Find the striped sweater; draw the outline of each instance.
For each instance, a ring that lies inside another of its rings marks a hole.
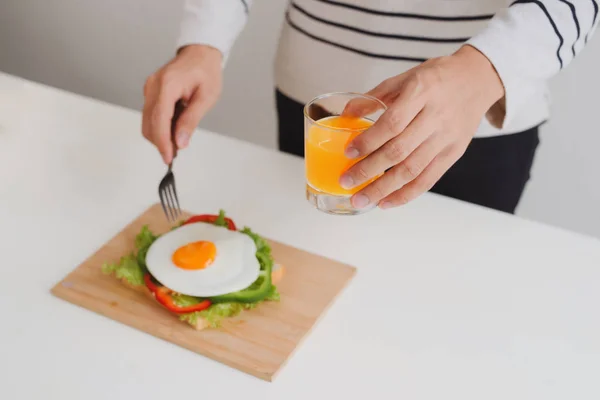
[[[465,43],[472,45],[485,55],[495,67],[505,87],[505,95],[482,120],[475,137],[482,137],[520,132],[544,122],[550,115],[550,98],[546,82],[573,61],[590,39],[599,21],[599,0],[378,0],[290,0],[279,40],[275,64],[275,83],[284,94],[303,103],[322,93],[337,91],[365,92],[391,76],[397,75],[430,58],[451,54]],[[177,46],[199,43],[215,47],[223,53],[225,62],[251,11],[252,0],[185,0],[181,30]]]

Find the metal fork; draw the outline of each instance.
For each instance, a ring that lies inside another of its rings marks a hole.
[[[177,121],[184,108],[183,100],[179,100],[176,104],[171,124],[171,138],[173,145],[173,158],[168,167],[168,171],[159,184],[158,190],[160,199],[164,214],[170,222],[175,222],[181,214],[181,210],[178,199],[175,183],[175,178],[172,169],[173,162],[177,154],[177,146],[175,140],[175,129]]]

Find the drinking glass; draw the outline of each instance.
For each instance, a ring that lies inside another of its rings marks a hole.
[[[345,189],[340,186],[339,181],[342,174],[350,167],[363,158],[352,159],[345,157],[345,150],[350,141],[370,127],[386,109],[385,104],[378,99],[364,94],[345,92],[323,94],[310,101],[304,108],[306,191],[307,200],[318,209],[329,214],[348,215],[357,215],[372,209],[375,205],[362,209],[355,209],[350,202],[351,196],[378,178],[377,176],[355,188]]]

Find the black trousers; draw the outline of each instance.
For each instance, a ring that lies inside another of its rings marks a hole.
[[[465,153],[445,174],[430,191],[453,198],[509,213],[514,213],[529,178],[536,150],[539,144],[538,126],[523,132],[495,137],[473,139]],[[280,151],[304,157],[304,128],[303,105],[276,90],[276,102],[278,117],[278,143]]]

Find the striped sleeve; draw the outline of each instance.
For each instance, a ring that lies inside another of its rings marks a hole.
[[[177,43],[177,48],[192,44],[204,44],[218,49],[223,55],[223,63],[224,65],[236,40],[246,23],[253,0],[183,0],[183,15],[180,27],[180,31]]]
[[[487,117],[491,124],[500,129],[509,124],[523,105],[527,104],[533,94],[543,88],[547,80],[569,65],[585,46],[598,24],[598,0],[517,0],[496,15],[482,32],[470,39],[467,43],[478,49],[492,62],[502,81],[505,89],[505,97],[492,107],[488,113]]]

